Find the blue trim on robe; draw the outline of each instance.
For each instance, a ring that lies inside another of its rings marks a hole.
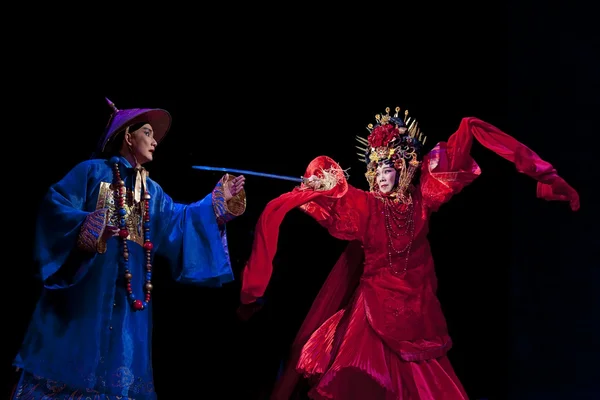
[[[95,159],[85,161],[74,167],[61,181],[52,185],[43,201],[37,224],[35,240],[35,257],[44,289],[36,307],[22,346],[13,364],[42,379],[53,381],[55,385],[86,391],[84,398],[110,398],[105,395],[139,399],[155,399],[151,357],[152,301],[146,310],[134,313],[127,302],[123,272],[119,270],[119,252],[118,238],[108,239],[104,254],[86,252],[77,247],[78,235],[86,217],[96,209],[101,182],[112,182],[112,169],[107,160]],[[189,205],[175,203],[156,182],[148,178],[148,190],[151,195],[151,236],[156,252],[169,260],[175,281],[194,285],[218,287],[233,280],[225,227],[219,227],[209,193],[204,199]],[[137,298],[142,298],[145,269],[145,252],[139,244],[129,241],[129,267],[133,273],[132,286]],[[122,157],[121,173],[127,188],[134,188],[134,174],[130,164]],[[29,398],[35,399],[42,398],[41,394]]]

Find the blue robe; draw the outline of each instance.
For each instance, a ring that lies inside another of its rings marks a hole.
[[[151,358],[152,300],[145,310],[134,312],[127,299],[124,275],[118,262],[122,254],[118,236],[103,242],[98,239],[106,222],[116,225],[112,191],[113,171],[109,160],[93,159],[78,164],[59,182],[51,186],[43,202],[36,228],[35,255],[44,289],[36,307],[23,343],[13,365],[25,370],[15,394],[32,400],[54,393],[60,393],[60,398],[125,399],[155,399]],[[157,183],[147,178],[147,189],[150,195],[150,231],[155,253],[169,259],[175,281],[184,283],[215,287],[234,280],[228,252],[225,222],[240,214],[231,214],[223,197],[223,179],[218,183],[214,191],[201,200],[189,205],[175,203]],[[132,190],[128,190],[129,198],[126,217],[130,234],[128,242],[132,289],[138,299],[144,300],[145,262],[140,206],[133,202]],[[120,158],[120,172],[126,188],[133,188],[136,173],[126,159]],[[245,210],[245,193],[242,205]]]

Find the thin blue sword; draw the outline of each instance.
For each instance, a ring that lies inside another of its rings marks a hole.
[[[217,171],[233,173],[237,173],[245,175],[251,175],[264,177],[283,180],[287,180],[297,182],[302,182],[302,178],[298,178],[289,176],[285,176],[258,172],[246,170],[228,168],[224,168],[207,166],[192,166],[193,169],[203,170],[210,171]]]

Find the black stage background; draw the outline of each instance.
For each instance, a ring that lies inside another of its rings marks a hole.
[[[431,19],[420,16],[401,26],[395,19],[372,15],[363,28],[374,37],[368,42],[356,21],[334,31],[329,21],[297,22],[281,21],[242,33],[227,43],[215,35],[185,45],[179,53],[168,39],[122,41],[106,38],[106,45],[89,57],[88,48],[72,46],[82,53],[65,52],[66,41],[37,35],[39,47],[51,52],[51,58],[31,50],[33,72],[23,79],[11,107],[25,113],[7,139],[5,155],[15,158],[4,181],[10,210],[18,200],[19,214],[12,213],[4,268],[11,296],[7,308],[6,371],[19,345],[39,290],[33,278],[30,257],[35,208],[47,187],[90,154],[109,117],[104,95],[120,108],[161,107],[173,113],[173,126],[148,168],[153,176],[176,201],[193,202],[211,191],[221,174],[191,170],[190,165],[208,165],[298,176],[315,156],[327,154],[349,169],[351,184],[365,189],[364,168],[355,158],[354,135],[366,133],[365,125],[387,106],[408,108],[421,123],[431,146],[452,134],[463,116],[477,116],[519,139],[552,164],[581,194],[582,210],[572,214],[567,204],[546,202],[535,198],[535,181],[517,173],[513,165],[475,143],[473,153],[484,174],[432,218],[430,236],[438,273],[439,294],[455,344],[448,355],[472,399],[598,399],[598,317],[600,270],[598,266],[597,196],[593,194],[598,178],[596,159],[599,75],[598,34],[573,7],[568,10],[546,6],[540,3],[469,11],[467,7],[435,9],[440,16]],[[173,284],[160,260],[156,263],[154,349],[156,386],[161,398],[217,398],[260,399],[269,389],[296,331],[319,288],[344,246],[301,212],[291,212],[281,228],[280,249],[266,307],[252,320],[243,324],[235,318],[240,280],[219,289],[204,289]],[[230,249],[237,278],[250,250],[254,225],[266,202],[293,188],[292,182],[247,176],[248,212],[228,225]],[[393,33],[376,33],[380,25]],[[16,255],[12,246],[23,246]]]

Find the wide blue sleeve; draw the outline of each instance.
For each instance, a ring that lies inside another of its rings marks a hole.
[[[107,221],[107,209],[89,211],[85,210],[89,194],[88,190],[89,182],[94,179],[91,164],[85,162],[77,165],[58,182],[51,186],[42,200],[36,222],[36,229],[34,239],[34,260],[37,264],[39,276],[48,289],[58,289],[75,285],[86,274],[97,254],[102,252],[106,249],[100,244],[100,238]]]
[[[157,254],[167,258],[172,267],[174,279],[179,282],[206,286],[217,287],[234,280],[227,242],[226,223],[244,211],[237,209],[234,213],[231,201],[228,209],[222,200],[222,182],[219,182],[215,190],[199,201],[188,205],[174,202],[173,199],[159,189],[161,198],[160,205],[162,215],[161,220],[166,223],[162,230],[156,250]],[[244,199],[245,210],[245,194]]]

